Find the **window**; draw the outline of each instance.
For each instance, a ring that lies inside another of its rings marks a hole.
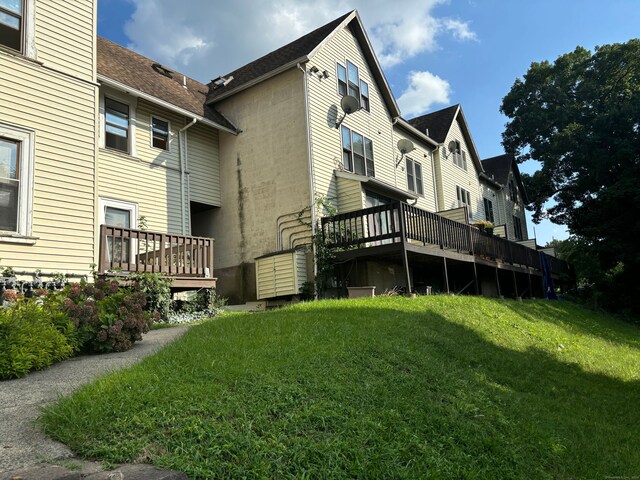
[[[366,82],[362,81],[360,82],[361,90],[361,101],[360,99],[361,106],[364,110],[369,111],[370,111],[369,90],[368,85]]]
[[[0,0],[0,44],[22,53],[23,38],[24,34],[24,4],[23,0]]]
[[[348,84],[348,94],[355,97],[356,99],[360,99],[360,95],[359,78],[358,69],[355,65],[348,61],[347,62]]]
[[[463,169],[467,171],[466,154],[461,148],[461,143],[456,140],[450,142],[449,147],[450,151],[453,155],[453,163]]]
[[[137,204],[123,201],[101,198],[100,201],[100,223],[106,225],[128,229],[130,228],[137,229],[138,209]],[[126,262],[135,263],[134,254],[137,249],[137,240],[125,240],[120,237],[107,236],[106,254],[108,262]]]
[[[164,150],[169,150],[169,122],[167,121],[161,120],[155,117],[151,117],[152,142],[152,146]]]
[[[468,206],[467,207],[469,208],[469,212],[470,212],[471,206],[471,201],[470,192],[458,186],[456,186],[457,194],[458,207]]]
[[[346,61],[346,68],[338,62],[337,65],[338,93],[343,96],[348,95],[354,96],[360,103],[360,107],[366,111],[370,111],[370,102],[369,87],[368,83],[359,78],[359,74],[358,67],[349,61]]]
[[[484,197],[483,202],[484,202],[485,218],[488,222],[494,223],[494,214],[493,210],[492,201]]]
[[[345,170],[358,174],[373,177],[375,176],[373,152],[373,146],[371,140],[355,132],[342,125],[342,132],[343,166]]]
[[[338,90],[339,94],[343,96],[347,94],[347,77],[346,68],[339,64],[337,64],[338,80]]]
[[[523,240],[523,236],[521,220],[518,216],[513,216],[514,231],[514,235],[517,241],[518,240]]]
[[[129,153],[129,123],[130,114],[128,105],[109,98],[105,96],[105,147]]]
[[[509,192],[510,198],[512,202],[517,203],[518,199],[517,192],[517,187],[514,180],[512,178],[509,182]]]
[[[31,219],[30,215],[32,199],[32,185],[33,133],[17,128],[0,125],[0,233],[0,238],[5,233],[27,236],[31,234]]]
[[[422,167],[420,163],[413,160],[407,157],[406,162],[407,180],[408,190],[422,195],[424,193],[423,190]]]

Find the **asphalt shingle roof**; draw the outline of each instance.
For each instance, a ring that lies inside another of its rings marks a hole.
[[[513,159],[512,155],[505,154],[482,160],[482,165],[486,175],[494,179],[494,180],[502,185],[506,185],[508,181],[510,171]]]
[[[210,88],[208,100],[212,101],[226,93],[237,89],[248,83],[284,66],[309,54],[353,12],[352,11],[313,31],[288,44],[273,51],[256,60],[245,65],[224,76],[225,78],[234,77],[227,85],[216,88]],[[208,86],[212,87],[212,83]]]
[[[444,142],[454,120],[459,104],[457,104],[441,110],[408,120],[408,123],[424,134],[428,128],[428,133],[427,135],[437,142],[442,143]]]
[[[208,86],[172,70],[171,78],[163,74],[158,67],[159,63],[145,57],[102,37],[97,37],[97,68],[98,74],[134,89],[157,98],[196,115],[202,117],[228,129],[235,131],[236,129],[223,115],[205,103],[208,90]],[[182,85],[186,78],[186,88]]]

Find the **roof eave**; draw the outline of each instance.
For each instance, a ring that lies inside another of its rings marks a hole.
[[[299,58],[270,71],[263,75],[258,77],[235,88],[227,91],[219,95],[209,99],[204,102],[208,105],[214,104],[222,100],[238,93],[277,75],[297,66],[299,64],[305,63],[309,60],[309,56],[306,55]]]
[[[457,118],[458,114],[461,116],[463,125],[466,133],[467,141],[471,147],[471,153],[478,172],[483,173],[484,171],[479,155],[465,117],[462,109],[459,104],[454,120]]]
[[[479,174],[479,178],[494,186],[498,189],[501,189],[505,187],[494,179],[488,176],[484,171]]]
[[[195,113],[175,105],[159,98],[136,89],[130,86],[112,79],[102,74],[97,74],[97,80],[102,84],[111,87],[161,106],[174,112],[188,117],[195,118],[200,122],[204,124],[229,133],[236,135],[241,131],[231,122],[227,120],[234,128],[232,129],[229,128]]]

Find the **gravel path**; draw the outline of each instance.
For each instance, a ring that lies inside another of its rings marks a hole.
[[[26,466],[72,457],[72,453],[66,446],[47,437],[34,423],[42,407],[55,401],[61,397],[68,395],[81,386],[107,373],[127,367],[154,353],[186,332],[187,326],[154,330],[145,335],[141,342],[136,342],[133,348],[127,352],[77,357],[54,365],[43,371],[34,372],[23,378],[0,382],[0,472],[5,472]]]

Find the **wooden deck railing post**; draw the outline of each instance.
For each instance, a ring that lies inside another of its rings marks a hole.
[[[402,255],[403,265],[405,273],[405,278],[407,286],[407,294],[411,294],[412,288],[409,266],[408,260],[407,247],[407,234],[406,229],[405,208],[405,204],[401,202],[397,203],[398,210],[399,222],[402,250]]]

